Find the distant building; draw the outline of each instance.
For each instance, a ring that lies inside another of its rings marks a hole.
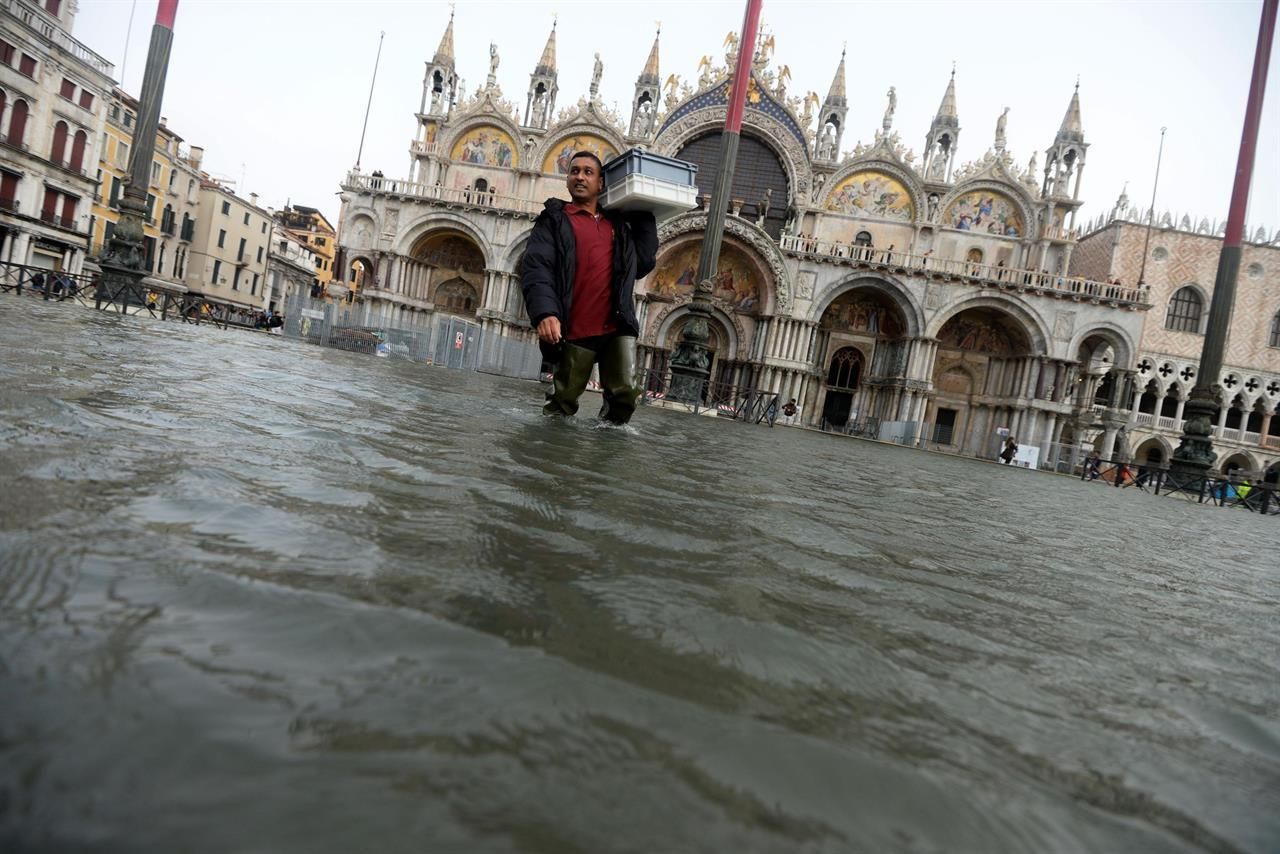
[[[263,306],[273,313],[287,312],[290,300],[297,294],[310,294],[313,288],[319,285],[316,275],[318,256],[305,236],[277,224],[274,228],[269,230],[268,269],[263,297]]]
[[[153,277],[177,285],[185,279],[199,214],[202,150],[198,147],[184,148],[181,137],[167,127],[166,120],[162,118],[157,132],[144,223],[144,247],[148,269]],[[119,205],[128,179],[129,158],[133,149],[138,110],[137,100],[116,87],[112,92],[107,108],[101,158],[99,165],[100,184],[93,205],[92,257],[99,256],[112,236],[120,215]]]
[[[1096,279],[1117,279],[1126,286],[1145,280],[1152,307],[1144,323],[1136,363],[1128,369],[1118,365],[1111,371],[1127,389],[1112,431],[1124,426],[1135,460],[1141,464],[1166,464],[1181,437],[1184,404],[1197,378],[1225,223],[1192,222],[1190,217],[1157,216],[1148,241],[1145,217],[1122,196],[1109,216],[1100,218],[1080,241],[1072,262],[1072,273]],[[1280,289],[1280,241],[1257,228],[1244,245],[1234,309],[1222,374],[1214,379],[1223,391],[1213,434],[1219,469],[1269,473],[1273,479],[1280,479]]]
[[[0,6],[0,261],[80,273],[88,254],[96,169],[101,155],[104,103],[112,92],[114,66],[71,36],[76,7],[75,2],[7,0]]]
[[[299,205],[293,205],[276,212],[276,221],[282,226],[290,230],[296,237],[307,245],[314,254],[315,262],[314,276],[322,286],[326,285],[334,278],[334,263],[337,246],[337,232],[318,209]]]
[[[250,309],[263,309],[268,245],[273,222],[271,213],[257,206],[257,194],[251,194],[249,200],[242,199],[222,184],[206,177],[200,182],[199,208],[185,280],[186,286],[190,292],[212,300]]]

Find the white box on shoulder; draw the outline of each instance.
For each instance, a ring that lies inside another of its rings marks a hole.
[[[606,188],[602,203],[604,208],[626,211],[644,210],[653,213],[656,220],[662,220],[697,207],[698,189],[694,181],[698,166],[694,164],[636,149],[632,149],[604,164],[604,175]]]

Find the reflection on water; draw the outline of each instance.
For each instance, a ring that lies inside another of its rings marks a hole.
[[[1268,851],[1280,840],[1280,686],[1274,525],[1245,513],[1210,510],[1028,472],[807,433],[642,410],[630,432],[544,422],[531,384],[369,359],[258,335],[128,319],[9,298],[0,310],[0,850],[188,852],[515,851]]]

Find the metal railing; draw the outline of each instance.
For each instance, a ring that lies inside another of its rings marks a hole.
[[[344,189],[406,196],[453,204],[495,209],[515,212],[535,216],[543,209],[543,202],[497,193],[491,190],[480,190],[473,188],[449,188],[444,186],[351,172],[347,175],[343,185]]]
[[[640,403],[681,409],[697,414],[711,410],[720,416],[757,424],[764,423],[771,427],[783,416],[780,396],[775,392],[747,386],[718,382],[706,382],[699,393],[687,397],[672,389],[672,370],[641,370],[637,372],[636,381],[641,390]]]
[[[1146,304],[1147,287],[1133,287],[1012,267],[961,260],[936,258],[929,254],[918,254],[794,235],[783,235],[778,243],[784,251],[816,257],[838,259],[856,266],[901,270],[939,278],[959,278],[1006,286],[1063,294],[1124,304]]]
[[[67,273],[26,265],[0,263],[0,292],[39,298],[51,302],[72,302],[84,307],[136,316],[148,316],[165,320],[178,320],[196,325],[207,323],[218,327],[265,328],[265,314],[257,310],[182,291],[118,285],[113,288],[100,276]]]
[[[1164,466],[1152,466],[1121,460],[1102,460],[1094,455],[1081,462],[1079,476],[1082,481],[1099,483],[1117,488],[1128,488],[1158,496],[1176,497],[1221,507],[1237,508],[1268,515],[1280,515],[1280,485],[1265,480],[1265,473],[1246,474],[1237,471],[1227,474],[1185,475]]]

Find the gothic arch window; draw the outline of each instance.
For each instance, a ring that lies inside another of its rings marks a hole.
[[[1180,393],[1179,386],[1175,383],[1168,388],[1162,401],[1160,411],[1160,417],[1171,418],[1175,417],[1180,399]]]
[[[1272,347],[1280,348],[1280,311],[1277,311],[1272,320],[1269,336],[1268,345]]]
[[[10,124],[7,139],[9,144],[16,147],[22,147],[25,133],[25,127],[29,111],[28,103],[24,100],[20,99],[15,102],[11,112]]]
[[[740,139],[730,198],[744,200],[744,211],[756,212],[765,199],[769,199],[763,229],[776,240],[780,237],[789,202],[789,185],[786,170],[778,155],[765,143],[744,132]],[[721,131],[712,131],[687,143],[675,154],[676,158],[694,163],[699,167],[696,176],[699,195],[712,196],[719,163],[721,144]]]
[[[1170,301],[1166,318],[1166,328],[1175,331],[1200,332],[1203,309],[1203,300],[1198,291],[1190,286],[1184,286],[1174,293]]]
[[[55,125],[50,153],[49,157],[54,163],[60,166],[65,162],[64,158],[68,133],[68,124],[64,121],[60,121]]]
[[[839,350],[833,355],[827,378],[827,384],[829,388],[853,390],[858,389],[863,367],[864,360],[862,354],[857,348],[847,347]]]
[[[449,313],[467,315],[474,314],[478,302],[476,290],[462,278],[456,278],[439,285],[433,300],[435,306]]]
[[[79,171],[82,169],[85,151],[87,143],[87,135],[85,131],[80,130],[75,133],[72,145],[72,149],[69,166],[73,171]]]
[[[857,233],[854,241],[855,245],[862,246],[872,246],[872,236],[869,232],[864,230]]]

